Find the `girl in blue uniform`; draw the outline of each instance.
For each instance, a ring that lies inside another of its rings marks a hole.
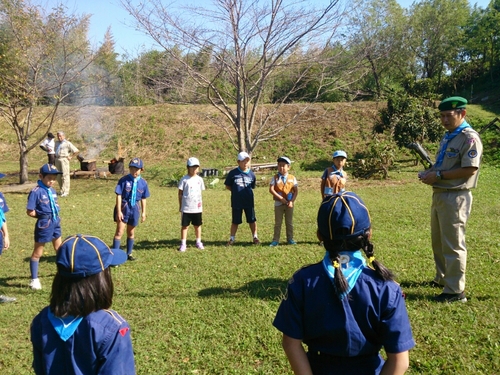
[[[56,258],[57,270],[52,286],[50,305],[44,308],[34,319],[31,326],[31,340],[33,348],[33,367],[36,375],[132,375],[136,374],[129,325],[117,312],[110,309],[113,297],[113,284],[109,266],[115,266],[124,263],[128,257],[121,249],[111,249],[97,237],[79,234],[66,238],[58,250]]]
[[[123,177],[119,180],[115,189],[116,197],[116,203],[114,211],[114,219],[117,225],[113,241],[113,248],[119,248],[122,236],[126,226],[127,232],[127,240],[126,245],[128,260],[132,261],[136,259],[132,254],[135,237],[135,228],[139,223],[139,219],[143,223],[146,219],[146,200],[150,195],[148,184],[141,176],[144,166],[143,161],[138,158],[133,158],[129,164],[129,174]]]
[[[353,192],[343,192],[324,198],[318,213],[318,237],[325,247],[326,253],[322,262],[302,268],[296,272],[289,282],[286,295],[280,306],[273,324],[283,335],[283,347],[295,375],[372,374],[404,374],[409,365],[409,349],[415,346],[401,288],[393,280],[393,274],[375,259],[371,236],[371,226],[369,212],[361,199]],[[385,361],[379,354],[382,347],[388,355]],[[307,345],[307,354],[302,343]],[[363,257],[362,250],[368,261]]]

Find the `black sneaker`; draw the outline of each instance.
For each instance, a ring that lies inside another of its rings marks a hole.
[[[133,255],[128,255],[128,261],[134,261],[138,259],[132,256]]]
[[[460,302],[464,303],[468,301],[464,292],[463,292],[455,294],[443,293],[442,293],[434,298],[435,301],[443,303]]]
[[[445,286],[443,285],[442,285],[434,280],[427,282],[428,287],[429,286],[435,288],[442,288]]]

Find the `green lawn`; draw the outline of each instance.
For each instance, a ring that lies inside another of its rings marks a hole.
[[[281,347],[281,334],[271,325],[289,277],[300,266],[321,260],[323,252],[315,237],[316,212],[320,197],[318,188],[312,183],[308,189],[300,189],[295,212],[295,235],[298,245],[269,248],[273,230],[273,204],[265,179],[256,190],[256,210],[262,247],[250,245],[251,237],[247,224],[240,226],[235,247],[224,247],[229,235],[230,217],[230,192],[223,190],[222,179],[217,186],[204,192],[203,239],[206,249],[202,252],[194,247],[194,233],[190,227],[187,253],[177,253],[180,233],[180,222],[176,188],[160,187],[159,179],[149,181],[152,196],[148,200],[148,219],[136,229],[136,245],[134,255],[139,259],[114,269],[115,295],[113,307],[127,319],[131,326],[138,374],[290,374],[290,368]],[[467,278],[468,304],[436,304],[431,299],[438,291],[425,285],[433,276],[433,263],[430,245],[429,214],[431,189],[415,180],[417,168],[406,168],[392,173],[389,181],[351,181],[350,189],[356,191],[367,203],[372,217],[377,258],[396,272],[407,297],[407,304],[417,346],[410,353],[410,374],[500,374],[500,337],[499,264],[500,170],[485,166],[481,172],[478,189],[474,191],[473,210],[468,229],[469,260]],[[32,234],[35,220],[25,214],[27,194],[7,193],[6,198],[11,210],[7,215],[11,236],[11,246],[0,259],[0,294],[18,297],[17,303],[0,305],[0,374],[32,374],[29,326],[34,316],[49,302],[51,282],[55,272],[54,251],[48,244],[39,268],[43,291],[29,290],[29,259],[33,244]],[[114,232],[112,214],[117,176],[106,180],[73,180],[69,198],[60,200],[63,236],[79,233],[94,234],[111,243]],[[1,186],[16,181],[14,177],[0,180]],[[296,171],[299,184],[306,179],[306,174]],[[269,178],[260,174],[259,179]]]

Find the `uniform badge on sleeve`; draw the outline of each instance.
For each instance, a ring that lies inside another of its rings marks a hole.
[[[468,153],[468,157],[470,158],[474,158],[477,157],[478,153],[477,150],[470,150]]]

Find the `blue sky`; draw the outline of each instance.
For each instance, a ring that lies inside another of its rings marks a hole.
[[[111,26],[111,30],[115,41],[115,51],[121,55],[137,56],[141,51],[150,50],[153,46],[152,40],[129,25],[133,24],[133,20],[121,4],[120,0],[31,0],[35,3],[42,4],[48,8],[60,3],[66,4],[70,13],[83,14],[91,14],[91,21],[89,33],[89,38],[93,46],[100,45],[108,27]],[[482,8],[486,8],[491,0],[468,0],[472,4],[476,4]],[[415,0],[397,0],[404,8],[408,8]],[[192,0],[185,3],[202,4],[207,4],[211,2],[210,0]],[[141,0],[134,0],[135,3],[140,4]],[[173,0],[165,0],[166,5]]]

